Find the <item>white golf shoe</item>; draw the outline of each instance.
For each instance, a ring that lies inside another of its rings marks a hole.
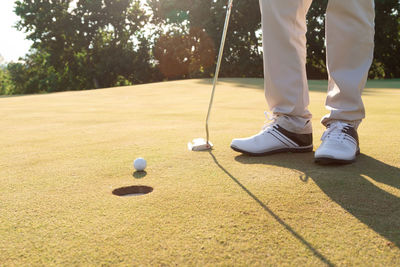
[[[332,123],[328,126],[321,139],[322,143],[315,153],[315,162],[319,164],[347,164],[351,163],[355,161],[356,157],[360,152],[358,136],[357,132],[353,126],[347,123],[338,121]]]
[[[288,131],[278,124],[279,119],[275,118],[272,122],[264,126],[262,130],[257,134],[248,138],[232,139],[231,148],[236,151],[242,153],[253,156],[260,156],[283,152],[310,152],[313,150],[312,137],[312,133],[308,134],[299,134]]]

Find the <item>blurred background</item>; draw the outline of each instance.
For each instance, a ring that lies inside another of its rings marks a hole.
[[[40,93],[101,88],[173,80],[195,78],[209,78],[213,76],[226,12],[227,0],[53,0],[49,1],[37,0],[2,0],[0,4],[0,94],[7,95]],[[235,0],[228,32],[220,77],[263,77],[262,51],[259,0]],[[400,78],[400,0],[376,0],[376,37],[375,58],[369,74],[369,79],[387,79]],[[327,79],[324,44],[326,0],[314,1],[308,16],[308,51],[307,70],[309,79]]]

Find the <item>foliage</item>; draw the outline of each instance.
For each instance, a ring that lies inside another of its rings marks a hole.
[[[177,55],[174,59],[174,69],[180,68],[181,78],[196,76],[212,76],[212,69],[193,75],[199,68],[190,69],[186,66],[191,64],[185,60],[195,53],[193,43],[186,42],[186,46],[182,47],[184,42],[177,43],[179,39],[186,40],[191,34],[192,29],[198,28],[208,35],[213,42],[214,50],[219,47],[220,37],[224,21],[226,1],[199,1],[175,0],[171,1],[149,0],[149,5],[154,13],[153,22],[161,28],[168,26],[178,30],[173,34],[182,36],[175,38],[175,45],[170,45],[163,51],[169,55]],[[233,77],[262,77],[262,66],[260,50],[261,44],[256,34],[260,29],[260,19],[257,0],[235,2],[228,33],[221,75]],[[381,0],[376,2],[376,31],[375,57],[369,74],[369,78],[389,78],[400,77],[400,58],[398,54],[400,50],[400,2],[396,0]],[[308,53],[307,62],[307,72],[310,79],[327,79],[325,40],[325,14],[328,0],[321,1],[314,1],[307,16],[308,27],[307,38],[307,49]],[[171,33],[165,35],[171,38]],[[162,35],[159,39],[165,39]]]
[[[69,74],[65,72],[60,72],[55,69],[55,67],[48,64],[50,56],[50,54],[45,52],[37,52],[29,55],[26,59],[26,63],[9,63],[7,68],[14,83],[14,87],[13,94],[26,94],[61,91],[70,89],[65,81],[65,77]]]
[[[369,79],[390,78],[400,77],[400,57],[398,56],[400,51],[400,0],[379,0],[375,2],[375,10],[376,14],[375,23],[375,56],[369,74]],[[307,32],[308,46],[308,52],[307,69],[309,78],[327,78],[325,57],[326,53],[324,45],[325,25],[325,13],[328,0],[314,1],[307,16],[308,20],[308,25],[309,31]]]
[[[184,78],[203,77],[209,77],[211,74],[211,70],[214,65],[215,54],[215,50],[213,42],[204,30],[205,29],[190,29],[186,35],[178,31],[171,31],[165,34],[161,34],[159,38],[156,41],[154,49],[154,56],[158,63],[158,67],[165,78],[170,79]]]
[[[308,27],[307,36],[307,74],[309,79],[327,79],[326,60],[325,37],[325,14],[327,6],[328,0],[321,0],[319,1],[313,1],[313,2],[307,15],[307,23]]]
[[[14,86],[10,77],[9,72],[5,66],[0,65],[0,95],[5,95],[12,94],[13,92]]]
[[[151,64],[147,41],[143,36],[143,27],[148,21],[148,17],[141,8],[138,1],[122,0],[104,0],[100,1],[84,0],[78,0],[76,7],[72,7],[70,0],[41,1],[37,0],[16,1],[16,13],[21,19],[17,27],[28,32],[27,38],[33,41],[33,52],[26,57],[27,65],[25,70],[21,69],[27,79],[25,87],[31,86],[33,91],[38,92],[43,90],[49,92],[53,91],[72,90],[114,86],[120,84],[121,80],[125,80],[129,83],[141,83],[151,81],[153,77],[154,69]]]
[[[180,69],[175,73],[162,73],[167,77],[210,77],[214,72],[216,57],[220,44],[226,12],[226,1],[170,0],[172,1],[149,0],[148,4],[153,13],[152,22],[162,29],[168,27],[174,30],[160,36],[155,47],[156,51],[155,56],[160,57],[158,44],[161,43],[165,57],[171,56],[175,62],[182,61],[184,66],[175,66]],[[262,77],[262,58],[260,52],[260,38],[256,36],[256,32],[260,27],[260,14],[257,0],[243,0],[235,3],[230,20],[221,71],[221,76],[251,77]],[[161,58],[160,66],[163,71],[163,63]],[[179,39],[185,40],[178,45]],[[163,46],[166,42],[173,45]]]
[[[375,25],[376,23],[375,41],[376,45],[375,50],[375,60],[370,72],[370,77],[375,78],[396,78],[400,77],[400,0],[379,0],[375,1],[376,7],[376,16]]]

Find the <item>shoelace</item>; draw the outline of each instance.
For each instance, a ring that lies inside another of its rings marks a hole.
[[[343,129],[350,127],[347,123],[341,122],[337,121],[339,122],[333,122],[327,129],[322,136],[321,139],[323,141],[327,139],[345,139],[345,134],[343,131]]]
[[[269,128],[274,125],[277,119],[277,116],[274,115],[270,112],[265,111],[264,114],[266,118],[266,122],[265,120],[264,125],[262,128],[263,131],[265,131]]]

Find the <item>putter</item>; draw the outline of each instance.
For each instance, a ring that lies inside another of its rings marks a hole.
[[[229,0],[227,10],[224,27],[222,35],[217,64],[213,81],[213,86],[210,100],[207,114],[206,123],[206,139],[202,138],[197,138],[192,141],[188,143],[188,149],[192,151],[203,151],[212,149],[213,145],[209,140],[209,120],[212,107],[214,98],[215,90],[218,79],[220,67],[222,59],[223,53],[229,22],[231,12],[233,3],[233,0]]]

